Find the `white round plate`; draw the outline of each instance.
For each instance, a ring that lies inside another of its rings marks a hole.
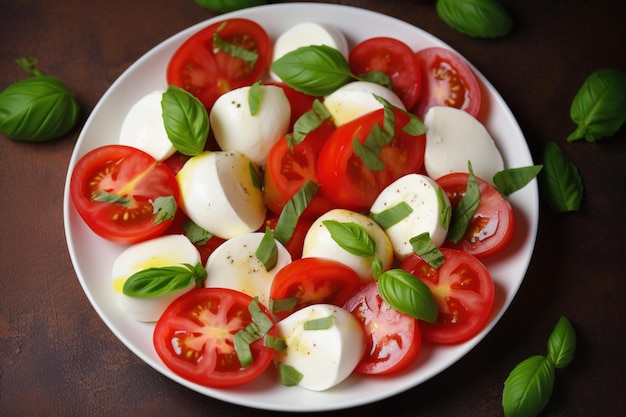
[[[362,9],[340,5],[303,3],[287,3],[250,8],[219,16],[193,26],[173,36],[152,49],[126,70],[112,85],[93,110],[78,139],[69,166],[64,195],[64,220],[69,253],[79,280],[89,300],[101,318],[116,336],[133,352],[149,365],[167,377],[202,394],[235,404],[269,410],[300,412],[333,410],[357,406],[384,399],[416,386],[441,372],[459,360],[491,330],[510,304],[525,276],[534,246],[538,222],[538,193],[535,181],[509,197],[518,219],[518,231],[510,249],[486,263],[496,283],[496,301],[490,322],[481,334],[466,343],[446,347],[424,344],[418,360],[407,372],[382,378],[353,375],[335,388],[322,392],[314,392],[298,387],[281,386],[275,369],[269,369],[258,379],[244,386],[233,389],[210,389],[187,381],[172,373],[159,359],[152,345],[152,332],[155,325],[136,322],[120,312],[113,295],[110,273],[112,262],[124,247],[104,240],[92,233],[76,212],[69,195],[69,181],[73,167],[79,158],[92,148],[117,142],[121,124],[127,112],[137,100],[155,89],[166,89],[165,73],[168,60],[180,44],[198,30],[214,22],[233,17],[244,17],[254,20],[264,27],[272,39],[299,21],[313,21],[334,26],[345,33],[350,45],[374,36],[388,36],[400,39],[416,50],[432,46],[450,47],[441,41],[420,29],[397,19]],[[507,167],[529,166],[533,164],[525,139],[511,111],[490,83],[472,66],[481,84],[484,105],[479,118],[489,130],[502,153]]]

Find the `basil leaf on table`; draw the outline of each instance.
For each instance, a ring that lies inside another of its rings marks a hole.
[[[170,85],[167,90],[163,94],[161,103],[163,120],[166,132],[173,146],[181,153],[189,156],[193,156],[197,155],[203,151],[205,146],[209,131],[209,122],[207,110],[201,102],[194,96],[185,90],[174,85]]]
[[[17,59],[18,65],[27,72],[35,76],[14,83],[10,85],[0,93],[0,132],[13,140],[33,142],[43,142],[63,136],[73,128],[78,121],[81,109],[74,96],[58,78],[44,75],[36,68],[37,60],[31,57]]]
[[[560,317],[560,318],[555,327],[548,340],[548,353],[547,355],[557,369],[565,367],[572,361],[574,354],[576,342],[576,333],[570,321],[565,317]]]
[[[436,5],[436,11],[441,19],[450,26],[460,32],[473,37],[490,38],[500,37],[509,33],[513,25],[510,15],[498,0],[437,0]]]
[[[427,285],[411,274],[401,269],[394,269],[383,272],[378,278],[378,291],[384,301],[399,312],[430,323],[434,323],[437,319],[438,313],[437,305],[435,299]]]
[[[568,136],[567,141],[571,142],[583,138],[589,142],[593,142],[604,137],[610,136],[617,132],[626,119],[626,72],[611,68],[603,68],[592,73],[585,81],[575,96],[570,109],[570,116],[573,122],[577,124],[577,129]]]
[[[267,4],[267,0],[195,0],[196,3],[202,7],[210,11],[223,13],[237,10],[250,7]]]
[[[558,145],[554,142],[548,142],[544,148],[543,157],[543,170],[539,173],[540,188],[541,194],[544,201],[553,211],[560,212],[577,211],[580,207],[582,201],[583,191],[582,180],[576,167],[564,154]]]
[[[517,365],[511,372],[505,381],[502,398],[502,404],[504,411],[505,417],[528,417],[535,416],[544,409],[548,402],[552,392],[555,378],[555,373],[553,365],[547,357],[540,355],[535,355],[526,359]]]

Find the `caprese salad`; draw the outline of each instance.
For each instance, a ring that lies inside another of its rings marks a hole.
[[[130,319],[155,323],[153,346],[167,367],[188,380],[208,387],[233,387],[254,379],[273,363],[279,369],[281,383],[318,391],[334,387],[354,372],[375,375],[399,373],[415,362],[423,342],[450,344],[469,340],[485,327],[494,303],[494,284],[481,259],[506,249],[516,231],[512,206],[493,184],[493,176],[505,169],[497,144],[477,117],[481,102],[479,86],[469,66],[454,52],[438,47],[414,51],[400,40],[384,37],[372,38],[351,47],[338,29],[314,22],[300,23],[271,41],[263,28],[249,19],[233,18],[208,26],[187,39],[172,56],[167,69],[168,90],[152,92],[136,102],[124,120],[117,143],[96,148],[84,155],[73,168],[70,184],[71,200],[83,220],[98,236],[128,246],[114,262],[111,273],[112,295]]]

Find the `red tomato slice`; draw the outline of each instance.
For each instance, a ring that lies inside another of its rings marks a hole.
[[[220,388],[240,385],[250,381],[262,373],[272,361],[274,350],[264,345],[264,338],[254,341],[250,346],[254,362],[243,369],[234,347],[233,336],[253,321],[247,307],[253,299],[245,294],[231,289],[221,288],[203,288],[191,291],[181,296],[168,306],[156,324],[153,336],[154,347],[158,355],[168,368],[181,377],[204,386]],[[272,317],[265,307],[260,305],[264,314],[273,321]],[[276,337],[274,326],[268,333]]]
[[[443,265],[436,269],[427,264],[419,255],[413,255],[403,261],[401,268],[417,277],[428,286],[436,300],[438,307],[438,320],[434,323],[420,322],[420,327],[423,339],[431,342],[443,344],[452,344],[467,341],[479,333],[489,320],[494,301],[494,283],[488,270],[477,258],[464,252],[453,249],[440,248],[446,260]]]
[[[311,109],[316,98],[315,96],[308,95],[296,90],[281,82],[268,82],[267,85],[272,85],[281,87],[285,93],[290,104],[291,110],[291,118],[290,125],[293,129],[294,124],[298,118]]]
[[[439,47],[432,47],[417,51],[416,56],[421,67],[422,83],[419,97],[413,111],[418,116],[422,119],[430,107],[444,105],[461,109],[476,117],[479,111],[481,102],[481,94],[478,82],[473,72],[467,63],[457,54],[451,50]]]
[[[290,311],[273,311],[276,316],[281,319],[296,311],[313,304],[330,304],[342,306],[361,285],[360,279],[354,270],[335,260],[319,258],[303,258],[294,261],[279,270],[273,279],[270,292],[270,298],[275,301],[292,298],[296,298],[297,302],[294,309]]]
[[[383,126],[384,116],[384,109],[379,109],[340,126],[333,133],[326,142],[320,153],[317,164],[317,174],[322,193],[338,207],[359,211],[368,211],[374,201],[381,191],[395,180],[407,174],[419,172],[423,165],[425,146],[425,135],[412,136],[403,131],[403,127],[409,122],[409,115],[394,108],[395,120],[395,135],[391,142],[380,149],[380,159],[384,164],[383,170],[373,170],[364,165],[360,157],[354,153],[353,138],[364,143],[374,125]]]
[[[358,44],[350,51],[349,58],[350,67],[353,74],[360,75],[374,71],[384,72],[391,79],[394,91],[402,101],[407,109],[411,109],[418,99],[421,83],[421,69],[413,50],[405,43],[397,39],[386,37],[378,37],[368,39]]]
[[[130,244],[156,237],[164,233],[171,223],[173,219],[157,222],[153,202],[159,197],[173,196],[178,206],[180,198],[177,181],[169,167],[146,153],[135,148],[121,145],[107,145],[92,150],[80,158],[73,170],[70,183],[71,198],[78,212],[87,225],[97,234],[106,239],[117,242]],[[128,199],[127,204],[94,201],[92,197],[97,191],[105,191]]]
[[[313,218],[307,218],[301,216],[298,221],[291,237],[289,241],[284,245],[290,254],[293,260],[301,258],[302,254],[305,236],[313,222]],[[269,212],[268,211],[264,225],[259,230],[259,232],[265,232],[265,228],[269,227],[272,232],[274,232],[278,221],[279,215]]]
[[[269,153],[264,174],[264,196],[266,204],[273,213],[280,214],[284,206],[302,187],[309,180],[318,183],[316,161],[323,145],[334,129],[332,122],[328,119],[319,127],[307,135],[303,141],[290,148],[286,140],[282,139],[275,143]],[[333,208],[332,204],[322,193],[318,192],[304,212],[302,217],[317,217]]]
[[[362,324],[365,331],[367,344],[364,356],[357,366],[356,371],[366,374],[391,374],[405,369],[414,363],[421,349],[421,335],[417,320],[396,310],[388,305],[380,296],[376,282],[372,282],[365,285],[347,301],[344,308],[352,313]]]
[[[476,178],[479,187],[480,197],[479,204],[461,241],[456,244],[446,241],[443,246],[459,249],[480,258],[484,258],[497,253],[507,247],[515,235],[516,223],[513,209],[507,199],[488,183],[480,178]],[[451,202],[454,211],[466,190],[469,173],[452,173],[439,178],[435,181],[443,188]]]
[[[259,24],[247,19],[235,18],[213,24],[197,32],[184,42],[175,52],[170,60],[167,70],[167,82],[185,89],[195,96],[209,109],[220,95],[233,89],[252,84],[261,78],[262,73],[266,70],[271,52],[271,46],[269,38],[265,30]],[[254,64],[220,50],[215,45],[213,41],[214,35],[218,28],[220,37],[226,42],[257,53],[258,57]]]

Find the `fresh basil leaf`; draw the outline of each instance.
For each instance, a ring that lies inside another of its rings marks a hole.
[[[499,37],[507,35],[512,29],[513,23],[509,14],[498,0],[437,0],[436,5],[436,10],[440,18],[447,24],[461,33],[474,37],[489,38]]]
[[[252,320],[245,328],[237,332],[234,336],[233,341],[236,353],[241,364],[244,368],[252,364],[254,359],[251,350],[250,345],[254,342],[264,337],[268,331],[272,328],[274,324],[270,318],[261,310],[257,296],[248,304],[248,310],[251,316]]]
[[[300,143],[305,139],[306,135],[321,126],[324,121],[329,119],[331,116],[326,107],[317,99],[315,99],[310,110],[306,112],[298,118],[294,124],[293,133],[291,136],[289,144],[291,148]]]
[[[249,168],[252,181],[253,186],[261,191],[263,188],[263,180],[260,174],[257,169],[251,161],[249,164]]]
[[[502,404],[504,411],[505,417],[516,417],[535,416],[541,412],[547,404],[552,392],[555,378],[555,374],[553,365],[548,358],[540,355],[534,355],[523,361],[516,366],[505,380],[502,398]]]
[[[406,314],[414,318],[433,323],[437,320],[438,312],[436,301],[426,284],[411,274],[401,269],[392,269],[382,273],[378,279],[378,290],[383,300],[392,307],[401,313]]]
[[[572,361],[576,345],[576,333],[570,321],[565,317],[560,317],[548,340],[547,356],[552,362],[557,369],[565,367]]]
[[[380,125],[374,123],[364,143],[361,143],[359,139],[355,138],[352,139],[353,152],[360,158],[364,166],[373,171],[380,171],[384,169],[385,165],[380,159],[380,149],[387,144],[392,138],[392,136],[388,135]]]
[[[587,78],[575,96],[571,105],[570,114],[572,121],[577,124],[576,130],[567,137],[567,141],[573,141],[583,138],[589,142],[594,142],[599,139],[615,134],[626,120],[626,73],[617,69],[609,68],[604,68],[596,71]]]
[[[18,65],[27,72],[35,76],[11,84],[0,93],[0,131],[6,136],[16,141],[39,142],[51,140],[62,136],[69,132],[77,123],[81,112],[81,108],[74,96],[58,78],[44,75],[36,68],[37,60],[32,57],[26,57],[17,60]]]
[[[209,120],[207,111],[203,104],[194,96],[185,90],[174,85],[170,85],[167,90],[163,94],[161,103],[163,123],[168,137],[174,147],[181,153],[185,155],[192,156],[199,154],[203,151],[208,137],[209,127]]]
[[[119,205],[125,207],[131,207],[132,199],[119,194],[109,192],[105,190],[100,189],[93,192],[91,196],[91,200],[95,202],[109,203]]]
[[[210,11],[224,13],[233,11],[249,7],[266,4],[268,2],[265,0],[194,0],[197,4]]]
[[[193,243],[202,246],[206,244],[214,235],[210,232],[194,223],[194,222],[190,220],[185,222],[181,226],[185,233],[188,239]]]
[[[452,215],[452,208],[449,201],[446,197],[442,188],[438,186],[436,191],[438,202],[441,208],[440,218],[440,224],[442,228],[448,228],[450,224]]]
[[[391,113],[392,109],[403,113],[409,117],[407,124],[402,127],[402,131],[407,134],[413,136],[419,136],[426,133],[427,129],[423,122],[414,114],[405,110],[395,106],[382,97],[374,94],[375,99],[381,103],[387,112],[385,116],[392,123],[388,123],[386,130],[390,135],[394,135],[395,131],[395,116]]]
[[[439,249],[433,242],[428,232],[424,232],[419,235],[413,237],[409,240],[414,252],[422,258],[427,264],[436,269],[440,267],[445,261],[445,257]]]
[[[254,67],[259,56],[255,51],[246,49],[238,45],[228,42],[221,38],[220,33],[228,23],[228,21],[224,21],[215,32],[213,38],[213,43],[217,49],[233,57],[243,60],[250,68]]]
[[[297,297],[289,297],[291,298],[275,299],[270,299],[269,304],[270,311],[273,313],[288,312],[293,312],[299,300]]]
[[[411,214],[414,210],[405,202],[403,201],[378,213],[370,212],[370,217],[385,230],[400,222]]]
[[[280,376],[281,384],[285,386],[294,386],[299,384],[303,377],[303,374],[298,371],[297,369],[292,366],[279,363],[278,368]]]
[[[375,255],[376,251],[376,243],[367,232],[363,226],[353,222],[342,223],[335,220],[325,220],[321,222],[328,230],[333,240],[342,248],[351,254],[365,258],[369,258]]]
[[[298,91],[314,96],[326,96],[351,80],[352,76],[348,61],[337,49],[324,45],[311,45],[298,48],[284,55],[272,63],[271,69],[284,83]]]
[[[266,334],[264,342],[264,345],[276,351],[281,352],[285,351],[287,347],[285,340],[281,338],[275,337],[269,334]]]
[[[544,167],[541,165],[533,165],[531,166],[505,169],[495,173],[493,180],[495,187],[502,195],[507,196],[522,188],[535,178]]]
[[[265,232],[260,244],[255,253],[258,260],[263,263],[267,271],[271,271],[276,265],[278,258],[278,249],[273,235],[269,227],[266,227]]]
[[[152,203],[153,207],[153,214],[157,215],[152,219],[153,224],[159,224],[167,220],[174,218],[176,212],[177,206],[175,198],[172,196],[160,196],[155,199]]]
[[[373,71],[367,73],[355,75],[355,78],[360,81],[372,82],[383,86],[389,89],[389,90],[393,90],[393,83],[391,79],[388,75],[381,71]]]
[[[546,144],[543,153],[543,168],[538,177],[539,181],[541,194],[545,203],[555,212],[560,212],[577,211],[580,207],[583,195],[583,187],[582,180],[576,167],[564,154],[560,148],[555,142],[551,141]]]
[[[471,166],[471,163],[468,162],[469,174],[465,192],[452,215],[452,223],[448,232],[447,237],[448,240],[456,244],[463,238],[480,202],[480,190]]]
[[[283,244],[286,244],[291,238],[301,215],[315,196],[319,188],[317,184],[309,180],[301,187],[301,188],[285,205],[278,219],[274,232],[274,238]]]
[[[378,280],[383,271],[383,265],[382,260],[379,256],[375,256],[373,261],[372,264],[372,275],[375,280]]]
[[[172,266],[144,269],[130,276],[125,282],[123,288],[123,294],[133,297],[142,298],[157,297],[187,288],[193,283],[196,283],[205,279],[207,275],[206,271],[200,263],[195,267],[189,264],[184,264],[179,266]]]
[[[248,103],[250,110],[251,115],[254,116],[258,114],[261,104],[260,90],[261,86],[261,82],[257,80],[250,88],[248,92]]]
[[[334,319],[332,315],[325,317],[316,319],[308,320],[303,323],[303,330],[324,330],[332,328],[334,323]]]

